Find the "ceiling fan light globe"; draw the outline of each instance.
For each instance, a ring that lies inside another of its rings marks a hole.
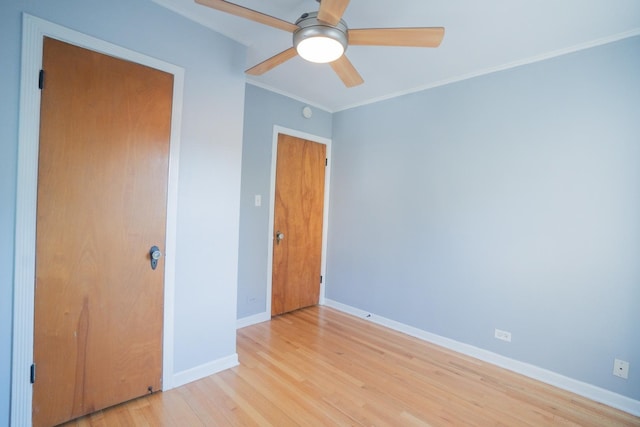
[[[305,60],[316,63],[327,63],[335,61],[342,56],[345,50],[343,44],[334,39],[322,36],[317,36],[304,39],[297,44],[296,49],[299,55]]]
[[[296,22],[299,28],[293,33],[293,44],[299,56],[308,61],[318,63],[325,63],[332,62],[340,58],[346,49],[348,44],[348,30],[345,22],[341,20],[335,25],[330,25],[317,19],[317,12],[304,13]]]

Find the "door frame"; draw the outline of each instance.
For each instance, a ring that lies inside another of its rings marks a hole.
[[[323,213],[322,247],[321,264],[321,276],[324,278],[320,284],[319,304],[323,305],[325,301],[326,265],[329,202],[331,161],[331,139],[283,127],[278,125],[274,125],[273,132],[269,203],[268,243],[266,305],[265,320],[271,319],[272,295],[273,251],[275,208],[276,170],[277,160],[278,134],[284,134],[326,145],[326,157],[328,161],[325,171],[324,202]]]
[[[33,360],[35,273],[35,241],[40,111],[40,91],[37,84],[37,77],[42,66],[43,40],[45,36],[111,56],[151,67],[174,75],[173,99],[169,158],[165,255],[163,333],[163,359],[162,363],[163,391],[172,388],[173,366],[174,326],[175,261],[179,154],[184,84],[184,69],[180,67],[107,42],[24,13],[23,18],[18,147],[14,275],[11,400],[11,426],[31,425],[32,409],[32,387],[30,381],[30,371]]]

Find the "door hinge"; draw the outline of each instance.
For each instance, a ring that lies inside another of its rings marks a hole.
[[[325,166],[328,166],[328,158],[326,158],[325,161]]]
[[[39,72],[38,83],[38,87],[39,89],[43,89],[44,85],[44,71],[42,68]]]
[[[323,283],[323,277],[321,274],[320,279],[320,283]]]
[[[30,383],[33,384],[35,383],[36,375],[36,365],[37,364],[33,363],[30,368]]]

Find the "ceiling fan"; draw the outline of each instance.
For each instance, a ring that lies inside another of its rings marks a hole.
[[[289,32],[293,34],[293,46],[245,71],[251,75],[260,75],[298,55],[311,62],[328,63],[347,87],[357,86],[365,82],[344,53],[348,45],[430,47],[438,47],[444,35],[444,27],[391,28],[349,29],[342,18],[350,0],[317,0],[320,4],[318,12],[304,13],[294,24],[224,0],[194,0],[199,4],[234,15]]]

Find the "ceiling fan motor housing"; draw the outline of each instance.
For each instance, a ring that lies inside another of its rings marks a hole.
[[[300,28],[293,33],[293,43],[296,47],[304,40],[315,37],[326,37],[338,41],[343,47],[345,52],[348,44],[348,29],[346,23],[342,20],[334,26],[317,19],[318,12],[304,13],[295,23]]]

